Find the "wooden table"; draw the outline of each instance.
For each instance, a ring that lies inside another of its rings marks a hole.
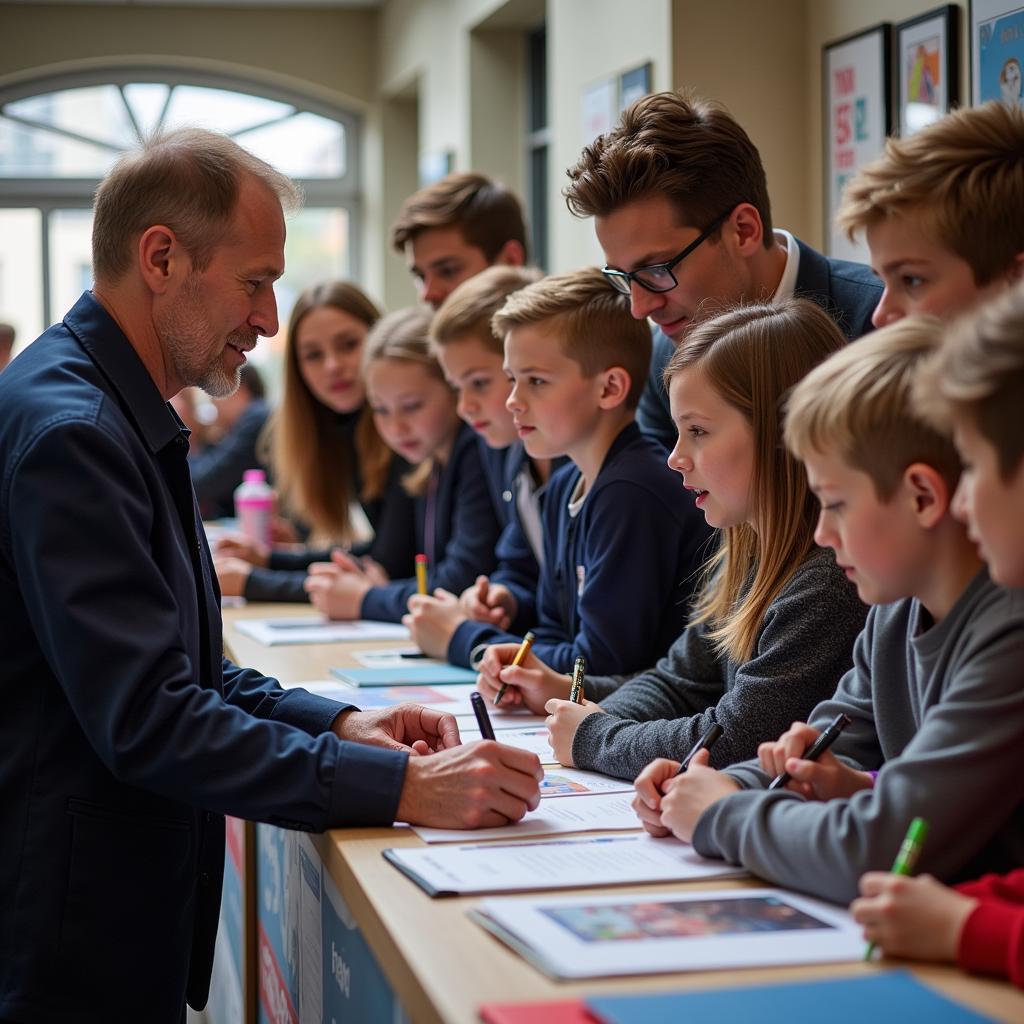
[[[380,852],[389,847],[424,845],[410,829],[400,828],[335,830],[317,838],[316,845],[330,873],[408,1014],[416,1022],[477,1023],[481,1003],[562,999],[585,995],[634,993],[693,988],[709,988],[868,974],[879,967],[860,963],[800,967],[671,974],[578,982],[553,982],[467,918],[465,912],[479,902],[476,897],[432,899],[384,860]],[[243,617],[280,617],[310,613],[308,606],[260,605],[224,611],[226,648],[233,659],[289,681],[324,679],[330,666],[353,664],[352,650],[388,646],[387,642],[266,647],[238,633],[231,625]],[[913,964],[913,973],[923,982],[966,1005],[1001,1021],[1024,1021],[1024,994],[1003,982],[966,975],[953,967]],[[621,887],[622,894],[678,889],[682,891],[751,885],[748,880]],[[574,891],[582,896],[609,892],[604,888]]]

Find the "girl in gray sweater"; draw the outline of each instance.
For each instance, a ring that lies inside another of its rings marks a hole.
[[[781,406],[788,390],[817,364],[846,343],[833,321],[809,300],[790,300],[778,306],[752,305],[726,312],[698,326],[670,361],[664,374],[679,438],[669,460],[711,525],[721,530],[721,546],[705,568],[705,579],[689,625],[656,666],[634,677],[588,677],[584,704],[567,701],[568,680],[530,655],[518,668],[508,664],[514,651],[490,649],[481,664],[480,690],[493,699],[502,682],[508,685],[500,706],[547,710],[551,744],[559,762],[631,779],[656,756],[680,759],[713,722],[723,726],[724,734],[711,751],[711,764],[720,767],[755,756],[758,744],[774,737],[832,693],[852,661],[853,644],[864,623],[867,610],[829,552],[815,548],[813,536],[819,508],[800,465],[781,443]]]

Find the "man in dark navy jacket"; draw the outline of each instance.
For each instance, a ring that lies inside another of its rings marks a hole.
[[[470,827],[515,820],[538,802],[538,759],[494,742],[460,748],[455,720],[414,706],[370,714],[293,689],[223,659],[218,592],[189,477],[187,434],[166,401],[185,385],[227,395],[257,338],[278,330],[273,285],[284,269],[283,206],[295,202],[292,184],[222,135],[184,130],[164,137],[120,161],[97,192],[93,243],[95,287],[6,370],[0,380],[0,612],[4,641],[0,682],[0,1021],[177,1022],[206,1001],[220,898],[225,813],[306,831],[396,820]]]
[[[624,112],[617,126],[585,149],[576,165],[568,170],[567,204],[575,215],[596,217],[596,232],[607,262],[605,272],[611,284],[630,297],[633,315],[656,325],[648,383],[636,416],[641,429],[670,450],[677,441],[661,376],[675,346],[683,343],[696,320],[742,301],[781,301],[796,295],[815,300],[833,317],[850,341],[872,330],[871,315],[882,294],[882,286],[868,266],[827,258],[783,230],[773,230],[766,178],[760,155],[745,131],[722,106],[669,91],[643,97]]]

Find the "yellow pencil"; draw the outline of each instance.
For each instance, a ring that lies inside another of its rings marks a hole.
[[[518,667],[522,662],[530,650],[535,640],[535,635],[532,631],[528,631],[525,635],[511,663],[511,667]],[[508,684],[502,683],[496,696],[493,701],[493,705],[497,706],[501,700]]]
[[[583,703],[584,699],[584,686],[585,660],[582,656],[578,656],[575,660],[572,676],[572,681],[569,700],[575,703]]]
[[[425,596],[428,592],[427,585],[427,574],[428,568],[426,555],[422,553],[415,555],[415,564],[418,593]]]

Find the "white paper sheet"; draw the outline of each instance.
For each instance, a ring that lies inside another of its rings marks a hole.
[[[413,826],[414,831],[427,843],[481,841],[489,839],[504,839],[522,836],[553,835],[590,831],[612,831],[635,830],[640,825],[632,806],[629,793],[592,794],[585,800],[556,799],[542,800],[537,810],[529,813],[519,822],[505,826],[472,830],[443,829]]]
[[[409,639],[409,631],[400,624],[371,621],[333,622],[317,615],[292,618],[239,620],[235,625],[238,631],[267,646],[291,644],[330,643],[387,639]]]
[[[650,973],[854,961],[863,959],[864,943],[860,930],[846,910],[779,889],[762,888],[686,892],[663,892],[642,896],[511,897],[484,900],[472,917],[546,972],[557,978],[581,978]]]
[[[401,668],[411,664],[439,664],[435,660],[424,658],[418,648],[413,646],[353,651],[352,656],[359,664],[370,668],[397,667]]]
[[[656,839],[643,833],[606,836],[589,836],[552,840],[393,849],[387,852],[387,858],[435,893],[491,893],[718,878],[745,873],[719,860],[702,859],[690,845],[674,838]]]

